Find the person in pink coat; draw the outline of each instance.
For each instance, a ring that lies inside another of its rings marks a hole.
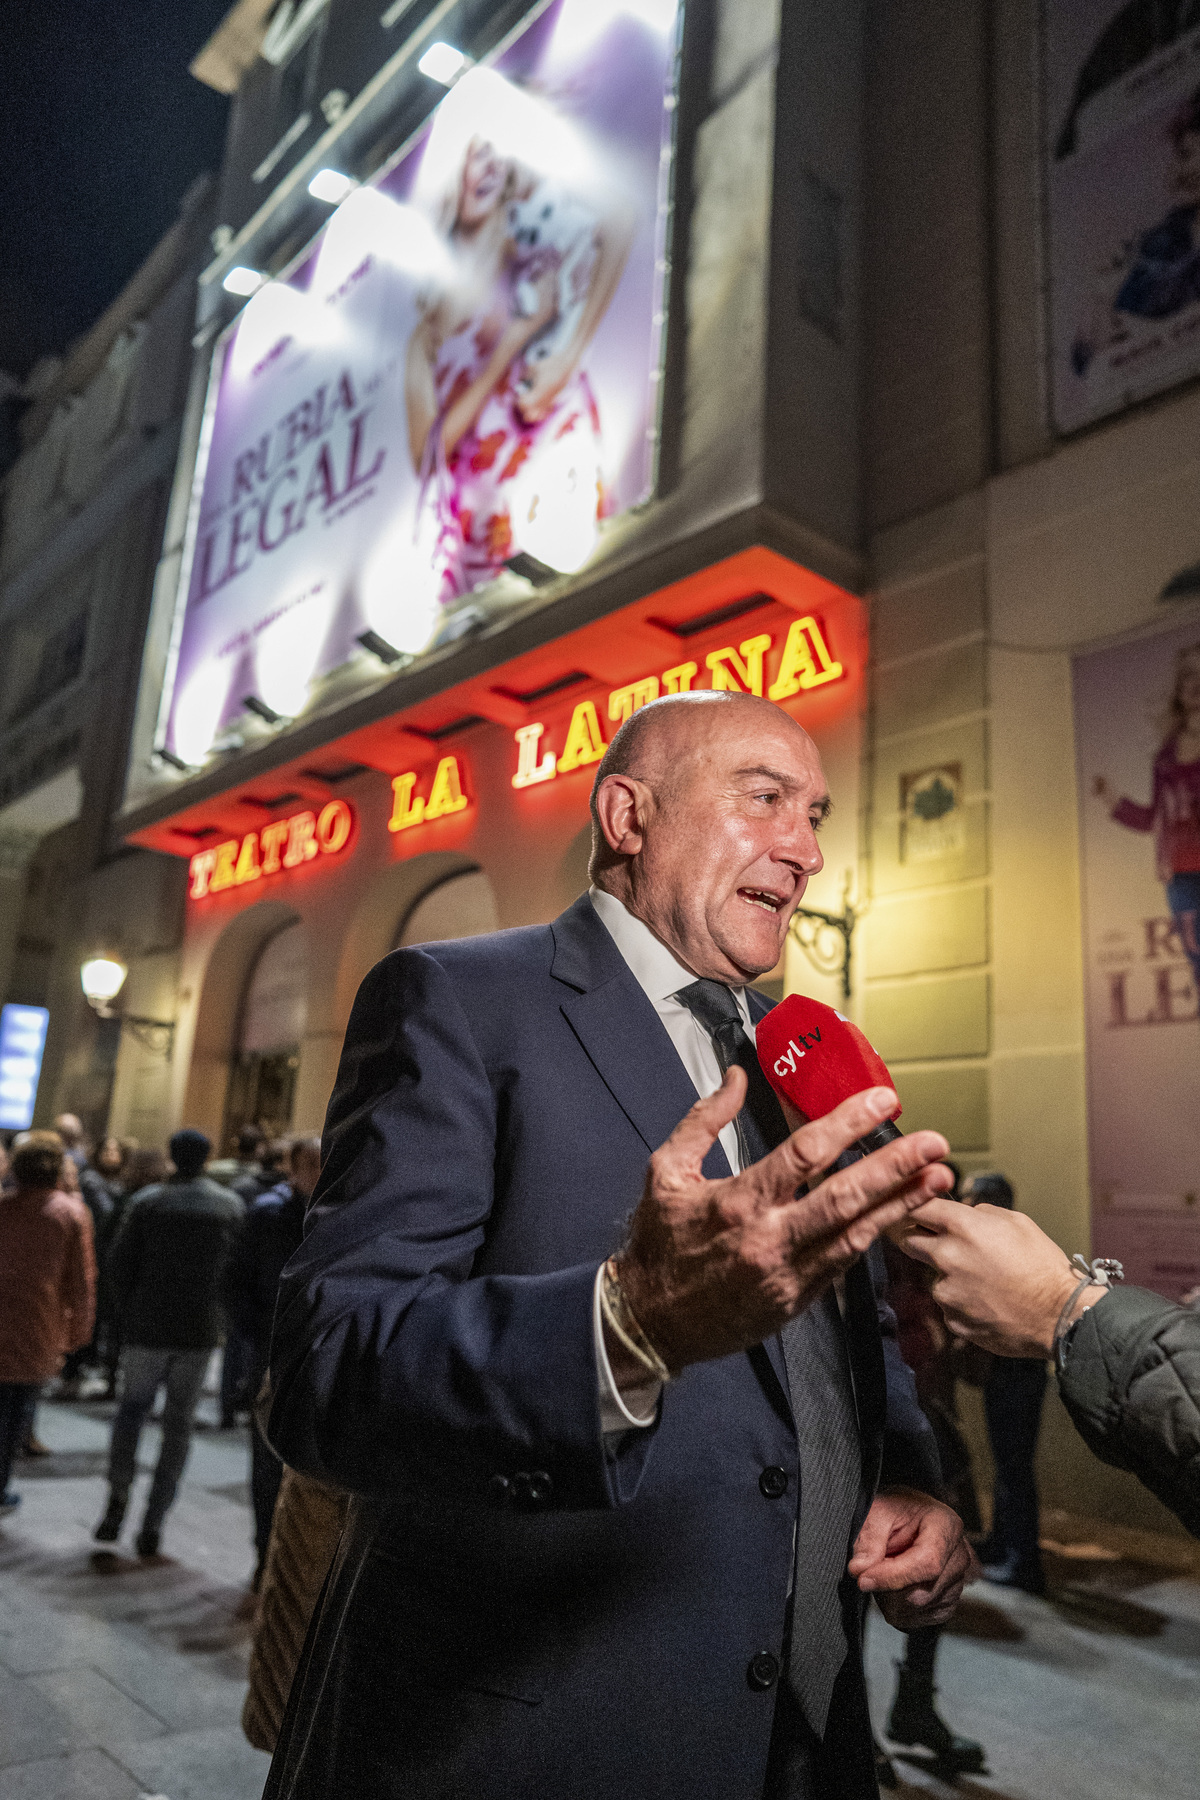
[[[91,1216],[83,1200],[61,1188],[64,1148],[58,1133],[34,1130],[17,1139],[10,1159],[14,1188],[0,1194],[0,1514],[15,1510],[21,1498],[9,1491],[8,1482],[29,1413],[42,1384],[57,1373],[66,1355],[90,1342],[95,1314],[96,1269]]]

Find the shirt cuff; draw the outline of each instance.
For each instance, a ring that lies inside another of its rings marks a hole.
[[[593,1293],[593,1326],[599,1405],[602,1432],[606,1439],[633,1429],[646,1429],[655,1423],[662,1383],[649,1376],[645,1382],[630,1388],[625,1396],[619,1391],[611,1369],[604,1340],[600,1293],[603,1270],[602,1264],[597,1272]]]

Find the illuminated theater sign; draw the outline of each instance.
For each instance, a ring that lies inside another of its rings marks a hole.
[[[664,695],[710,690],[749,693],[779,703],[846,677],[844,664],[832,656],[822,625],[814,615],[792,621],[785,636],[775,679],[767,682],[766,659],[775,645],[774,635],[763,631],[738,643],[713,650],[704,657],[704,673],[693,659],[622,685],[608,692],[606,711],[608,721],[618,729],[635,711]],[[575,704],[560,752],[542,746],[546,725],[530,722],[515,731],[518,759],[511,785],[518,789],[531,787],[600,761],[607,747],[595,701],[589,698]]]
[[[317,813],[306,809],[194,854],[190,860],[189,898],[197,900],[297,869],[321,857],[335,856],[347,848],[353,835],[355,820],[353,810],[345,800],[332,800]]]

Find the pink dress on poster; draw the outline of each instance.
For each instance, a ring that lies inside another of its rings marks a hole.
[[[577,470],[576,480],[590,481],[597,518],[604,512],[600,478],[600,418],[587,374],[577,368],[557,394],[549,411],[535,422],[527,422],[519,412],[521,365],[513,365],[484,402],[472,426],[446,456],[441,447],[440,421],[485,369],[499,337],[494,311],[482,320],[468,320],[442,342],[432,374],[439,413],[426,454],[421,505],[435,516],[440,603],[447,606],[500,573],[509,559],[520,551],[541,509],[577,499],[559,491],[562,470]],[[552,460],[541,453],[553,446]]]

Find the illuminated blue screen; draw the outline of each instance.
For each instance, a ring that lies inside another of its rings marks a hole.
[[[0,1008],[0,1128],[25,1130],[32,1122],[48,1022],[48,1009],[11,1003]]]

